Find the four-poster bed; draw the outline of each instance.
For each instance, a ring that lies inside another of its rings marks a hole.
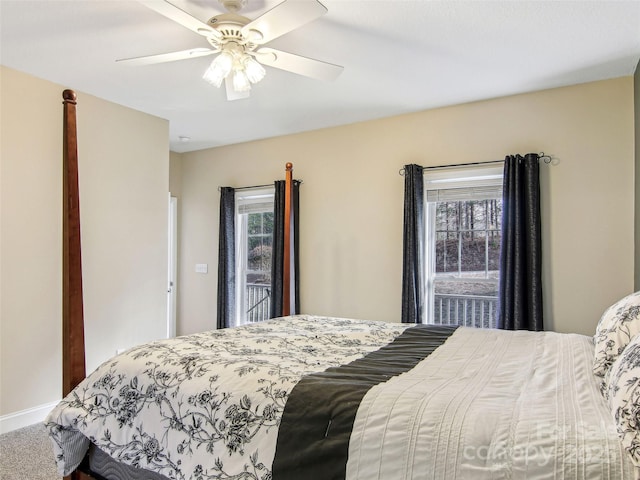
[[[67,395],[85,376],[84,326],[80,224],[76,114],[76,94],[70,90],[64,90],[63,95],[64,114],[63,120],[63,282],[63,395]]]
[[[594,348],[591,337],[549,332],[515,332],[407,324],[304,315],[287,316],[247,326],[207,332],[137,346],[109,360],[84,379],[84,361],[75,114],[75,94],[65,90],[65,188],[64,309],[64,398],[46,419],[60,473],[75,479],[167,480],[394,479],[572,478],[621,480],[634,478],[638,474],[619,440],[611,413],[599,392],[600,380],[592,371]],[[287,164],[287,196],[290,200],[291,164]]]

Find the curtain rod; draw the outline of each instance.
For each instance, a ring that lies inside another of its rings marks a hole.
[[[459,164],[454,164],[435,166],[431,166],[423,167],[423,170],[440,169],[460,167],[491,164],[504,163],[504,160],[493,160],[491,161],[475,162]],[[551,156],[543,153],[545,152],[541,152],[536,155],[538,155],[538,159],[542,159],[546,164],[550,164],[552,160]],[[399,170],[399,174],[403,177],[405,173],[404,167]]]
[[[260,188],[273,187],[275,183],[270,183],[272,184],[256,185],[250,186],[234,187],[230,187],[236,190],[240,190],[255,189]],[[302,180],[298,180],[294,179],[293,182],[297,182],[298,184],[302,184],[303,182]],[[220,192],[223,187],[222,186],[218,186],[218,191]]]
[[[254,189],[260,188],[271,187],[275,185],[273,184],[265,184],[263,185],[246,186],[240,187],[230,187],[235,190],[239,190]],[[224,187],[220,186],[219,185],[218,190],[219,192]]]

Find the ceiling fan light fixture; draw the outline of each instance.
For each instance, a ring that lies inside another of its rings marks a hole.
[[[219,88],[221,85],[223,80],[231,71],[233,64],[233,57],[229,52],[223,51],[214,59],[209,67],[205,72],[203,76],[203,79]]]
[[[250,82],[255,84],[263,79],[266,73],[264,67],[251,57],[247,56],[244,62],[244,69],[247,77]]]
[[[242,92],[247,91],[251,89],[251,85],[248,77],[244,70],[239,69],[234,71],[233,80],[233,86],[234,90],[238,92]]]

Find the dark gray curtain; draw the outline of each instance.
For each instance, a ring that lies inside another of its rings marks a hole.
[[[228,327],[234,324],[235,308],[235,191],[233,187],[222,187],[220,191],[219,246],[219,252],[217,300],[217,328],[219,329]]]
[[[504,164],[502,234],[501,246],[498,317],[498,327],[511,330],[521,329],[538,331],[543,330],[541,273],[541,234],[539,172],[539,155],[531,153],[526,155],[506,156]]]
[[[270,310],[270,318],[282,316],[283,308],[283,294],[284,240],[285,180],[277,180],[275,184],[274,209],[274,226],[272,250],[271,299]],[[293,243],[292,247],[293,255],[292,263],[294,275],[291,279],[291,291],[294,296],[294,308],[290,314],[300,313],[299,275],[299,181],[293,180],[292,206],[293,228]]]
[[[424,195],[423,166],[412,164],[404,166],[404,218],[403,241],[403,266],[402,289],[402,315],[401,319],[403,323],[421,323],[423,317],[424,295],[423,261],[424,249]]]

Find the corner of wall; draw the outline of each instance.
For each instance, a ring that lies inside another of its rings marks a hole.
[[[635,190],[634,221],[635,225],[634,232],[635,239],[634,264],[634,290],[640,290],[640,60],[636,67],[634,78],[634,110],[635,148]]]

